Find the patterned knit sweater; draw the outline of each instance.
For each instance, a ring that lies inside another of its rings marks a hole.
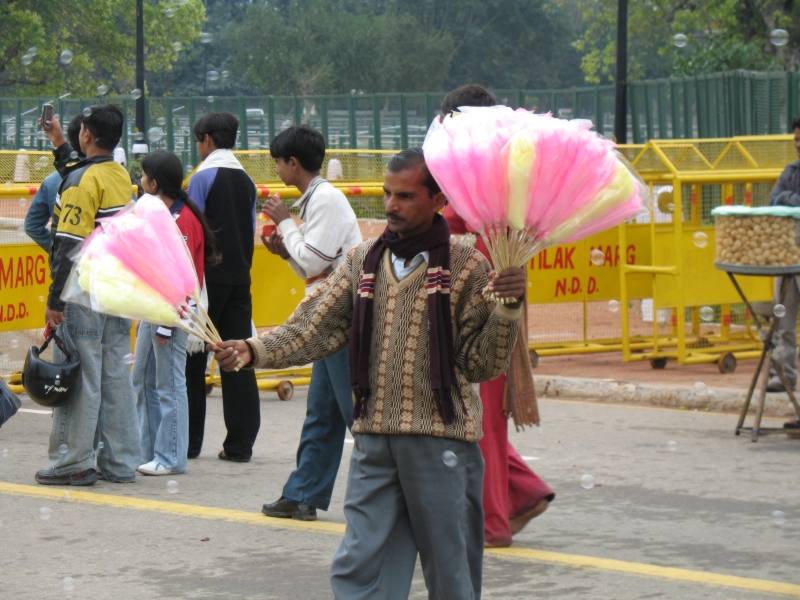
[[[521,309],[512,309],[484,299],[481,292],[488,283],[489,264],[477,250],[456,241],[451,241],[451,288],[450,297],[453,326],[456,377],[461,396],[453,389],[456,417],[454,423],[445,426],[437,412],[431,388],[427,317],[427,263],[423,261],[411,274],[399,282],[393,271],[389,251],[385,252],[377,270],[373,306],[373,330],[370,355],[375,358],[370,365],[370,396],[367,403],[367,417],[354,423],[353,432],[383,434],[423,434],[474,442],[481,438],[482,404],[471,384],[493,379],[505,371],[517,334]],[[247,340],[254,353],[252,368],[282,368],[317,361],[335,354],[348,344],[353,307],[365,258],[375,240],[369,240],[350,250],[345,262],[302,302],[284,325],[263,336]]]

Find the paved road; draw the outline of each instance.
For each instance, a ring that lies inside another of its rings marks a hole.
[[[543,429],[511,434],[517,449],[557,492],[555,504],[516,538],[512,550],[486,553],[484,599],[563,598],[571,599],[698,598],[746,599],[800,597],[800,441],[775,436],[755,443],[732,436],[735,416],[563,401],[542,401]],[[206,450],[185,475],[176,476],[178,494],[167,494],[166,478],[141,478],[133,485],[101,483],[81,490],[36,486],[32,474],[43,466],[50,416],[23,412],[0,430],[0,599],[90,598],[95,599],[194,598],[329,599],[328,565],[343,531],[342,501],[351,446],[347,444],[331,510],[311,524],[269,520],[258,513],[262,502],[276,500],[291,469],[305,406],[304,390],[298,390],[292,402],[279,402],[273,394],[262,395],[262,427],[252,462],[241,466],[216,459],[223,433],[219,391],[210,397]],[[427,596],[419,568],[411,596]],[[579,485],[582,474],[592,474],[598,486],[587,491]],[[785,512],[785,524],[773,525],[773,510]],[[40,507],[50,508],[50,519],[42,520]]]

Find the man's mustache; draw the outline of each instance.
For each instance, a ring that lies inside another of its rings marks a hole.
[[[395,220],[404,222],[407,220],[393,213],[386,213],[386,219],[391,218]]]

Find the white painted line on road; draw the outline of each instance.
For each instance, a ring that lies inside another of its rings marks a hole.
[[[534,461],[539,460],[539,457],[533,456],[522,456],[521,458],[525,461]]]
[[[44,410],[30,409],[20,408],[17,412],[24,413],[40,414],[47,415],[51,415],[53,414],[52,410]]]
[[[800,599],[800,585],[775,581],[720,574],[610,559],[517,547],[486,549],[485,554],[498,557],[524,560],[528,562],[548,562],[562,564],[578,568],[594,568],[607,571],[647,576],[671,580],[781,594]],[[70,488],[69,500],[113,507],[156,512],[175,515],[268,526],[279,528],[344,535],[345,524],[320,521],[303,521],[266,517],[259,513],[213,507],[81,491]],[[65,499],[65,490],[41,486],[33,486],[0,482],[0,493],[30,497]]]

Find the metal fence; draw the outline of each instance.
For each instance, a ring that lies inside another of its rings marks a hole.
[[[178,154],[188,167],[197,164],[198,159],[191,132],[193,123],[206,112],[226,110],[239,117],[241,127],[236,149],[265,149],[276,134],[293,124],[306,123],[322,132],[330,148],[396,150],[420,144],[445,94],[435,93],[308,96],[153,98],[146,99],[146,128],[151,148],[167,149]],[[644,143],[649,139],[722,137],[787,133],[792,118],[798,113],[800,73],[735,71],[694,77],[633,82],[629,85],[628,143]],[[523,107],[541,112],[551,111],[556,117],[590,119],[599,133],[610,136],[614,130],[614,85],[556,90],[495,90],[499,101],[514,108]],[[0,149],[48,150],[48,142],[38,132],[36,122],[43,104],[53,98],[2,98],[0,102]],[[135,140],[135,102],[129,98],[64,98],[54,100],[56,110],[64,124],[86,107],[101,102],[118,102],[126,113],[126,126],[121,144],[129,152]]]

